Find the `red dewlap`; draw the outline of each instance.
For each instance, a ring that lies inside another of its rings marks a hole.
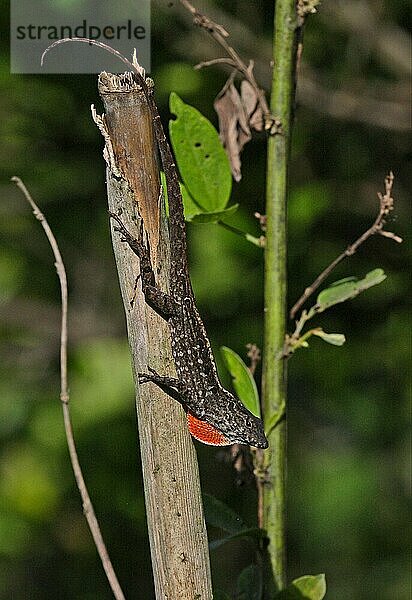
[[[223,446],[230,445],[230,442],[216,429],[211,425],[203,421],[198,419],[189,412],[187,414],[187,419],[189,430],[192,436],[205,444],[217,446]]]

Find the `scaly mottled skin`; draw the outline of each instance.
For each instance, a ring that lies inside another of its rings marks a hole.
[[[268,446],[261,420],[248,411],[235,396],[223,388],[219,380],[209,340],[196,306],[188,269],[187,256],[186,234],[182,199],[176,169],[153,96],[153,83],[137,74],[138,81],[146,96],[153,115],[154,130],[166,179],[169,209],[169,228],[171,253],[169,285],[169,293],[166,294],[157,288],[148,250],[144,245],[142,228],[137,239],[128,232],[117,215],[111,214],[118,224],[116,228],[123,235],[122,240],[128,243],[133,252],[139,257],[142,288],[146,300],[169,324],[171,335],[171,343],[177,378],[163,377],[149,368],[150,373],[139,375],[139,383],[153,382],[182,404],[187,413],[189,429],[193,436],[205,443],[216,445],[245,444],[261,448]]]

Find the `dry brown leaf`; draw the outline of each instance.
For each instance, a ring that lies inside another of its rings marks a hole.
[[[232,174],[236,182],[241,180],[241,165],[240,154],[244,146],[251,138],[251,128],[261,132],[264,128],[263,112],[257,91],[247,79],[242,80],[240,86],[240,95],[234,84],[234,74],[232,74],[214,102],[214,107],[218,115],[219,123],[220,137],[229,158]],[[252,75],[253,69],[253,60],[249,65],[248,70]]]
[[[233,83],[232,77],[230,78],[214,102],[214,107],[219,119],[219,123],[220,137],[228,155],[231,166],[232,174],[236,182],[241,180],[241,168],[240,153],[243,147],[251,138],[250,128],[248,123],[249,119],[239,93]]]
[[[249,127],[259,131],[263,131],[263,112],[259,103],[257,93],[251,84],[246,80],[242,80],[240,88],[241,90],[241,98],[244,108],[249,120]]]

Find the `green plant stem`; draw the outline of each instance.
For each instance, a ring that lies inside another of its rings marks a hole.
[[[286,303],[286,214],[287,182],[294,94],[298,28],[294,0],[275,0],[273,59],[274,64],[271,97],[271,113],[280,118],[282,130],[280,134],[270,136],[268,143],[266,204],[267,223],[265,257],[265,287],[264,294],[265,310],[264,327],[263,398],[263,410],[266,422],[286,404],[286,362],[281,357],[285,333]],[[286,454],[286,420],[282,418],[269,435],[269,448],[264,454],[265,482],[263,492],[263,524],[270,540],[268,551],[273,578],[272,590],[268,591],[267,598],[276,590],[282,589],[286,586],[285,534]]]

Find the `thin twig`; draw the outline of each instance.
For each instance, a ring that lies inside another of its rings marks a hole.
[[[83,509],[86,518],[113,594],[116,600],[126,600],[115,573],[107,551],[81,469],[75,444],[69,408],[69,397],[67,377],[67,347],[68,331],[67,324],[68,302],[67,279],[65,268],[56,239],[45,217],[34,201],[21,179],[13,176],[11,180],[21,190],[27,201],[32,207],[34,216],[40,221],[52,249],[55,259],[55,264],[60,283],[62,308],[61,315],[60,360],[60,372],[61,382],[60,397],[63,412],[65,432],[72,466],[79,491],[82,499]]]
[[[206,61],[202,61],[194,65],[194,69],[199,70],[205,67],[217,65],[215,64],[225,64],[233,68],[237,68],[235,61],[225,57],[220,57],[222,58],[217,58],[208,60]]]
[[[209,34],[223,49],[228,54],[228,58],[219,58],[201,62],[195,67],[198,69],[202,67],[223,63],[237,70],[248,81],[255,91],[257,99],[263,114],[265,128],[272,135],[281,131],[281,124],[279,119],[274,117],[271,112],[265,96],[265,92],[258,84],[253,73],[253,61],[247,66],[233,47],[228,44],[227,39],[230,35],[222,26],[215,22],[207,16],[201,13],[187,0],[180,0],[181,4],[192,14],[194,24],[206,30]]]
[[[385,194],[378,192],[378,198],[380,202],[380,207],[379,212],[372,226],[367,230],[353,243],[347,247],[345,251],[332,261],[328,267],[315,279],[311,285],[307,287],[302,295],[293,306],[290,312],[290,318],[293,319],[299,309],[329,275],[341,261],[354,254],[362,243],[375,234],[379,234],[385,237],[390,238],[399,243],[403,242],[401,237],[383,229],[388,215],[394,209],[394,201],[391,195],[393,186],[394,176],[392,171],[385,177]]]
[[[296,323],[295,331],[291,335],[286,333],[284,345],[281,353],[279,358],[289,358],[294,351],[299,347],[303,346],[305,342],[318,328],[313,329],[307,332],[301,337],[299,337],[307,321],[311,318],[318,312],[319,312],[317,306],[311,308],[309,312],[304,309],[301,314],[299,319]]]

